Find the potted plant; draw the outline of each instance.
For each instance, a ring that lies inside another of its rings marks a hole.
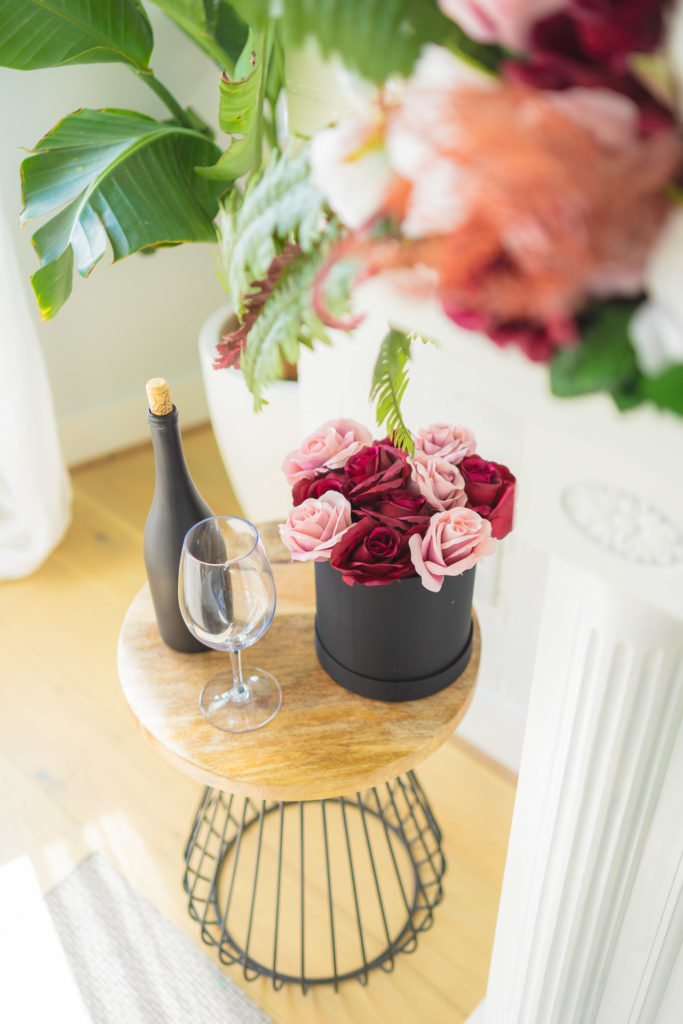
[[[475,568],[512,529],[515,479],[506,466],[480,458],[472,430],[460,425],[436,423],[411,436],[412,457],[388,438],[373,440],[368,429],[350,418],[325,423],[284,459],[283,470],[291,489],[294,506],[279,531],[294,560],[315,562],[316,592],[316,649],[321,665],[337,683],[363,696],[394,702],[428,697],[453,682],[468,664],[472,646],[472,598]]]
[[[334,0],[323,7],[300,0],[153,0],[216,65],[220,145],[208,125],[209,113],[190,110],[162,84],[150,66],[153,42],[149,20],[139,0],[60,0],[59,4],[7,0],[0,10],[0,63],[22,70],[82,62],[122,62],[165,102],[170,117],[161,121],[130,110],[85,108],[66,115],[23,161],[24,221],[48,217],[32,238],[41,263],[32,280],[43,317],[53,317],[68,298],[74,269],[86,276],[111,245],[115,258],[187,241],[218,242],[223,279],[239,321],[220,346],[216,366],[241,368],[257,409],[286,363],[296,363],[301,347],[329,340],[328,328],[352,329],[360,314],[351,307],[358,282],[377,275],[419,301],[437,302],[455,323],[548,364],[553,392],[564,397],[606,389],[622,410],[644,402],[683,412],[683,342],[677,296],[656,272],[672,251],[683,156],[667,49],[674,0],[587,3],[582,0],[528,0],[512,6],[493,0]],[[297,144],[281,129],[287,50],[310,37],[356,75],[355,114]],[[390,329],[379,351],[376,375],[382,377],[380,418],[401,444],[410,440],[399,405],[414,336]]]

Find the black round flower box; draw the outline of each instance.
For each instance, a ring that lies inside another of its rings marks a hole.
[[[417,575],[377,586],[344,583],[341,572],[332,568],[328,562],[316,562],[315,567],[316,602],[315,647],[321,666],[338,684],[355,693],[374,699],[395,702],[425,698],[446,687],[464,671],[470,658],[472,645],[472,598],[475,572],[473,568],[458,576],[446,576],[438,593],[427,590]]]

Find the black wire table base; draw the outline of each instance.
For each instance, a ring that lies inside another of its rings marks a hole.
[[[209,788],[204,791],[185,850],[184,888],[189,898],[189,914],[200,924],[202,941],[216,947],[222,964],[240,965],[247,981],[265,975],[277,990],[287,983],[300,984],[305,993],[313,985],[338,984],[353,977],[365,985],[371,969],[393,970],[396,954],[415,951],[418,934],[432,926],[434,909],[443,897],[442,880],[445,868],[440,831],[416,774],[411,771],[380,787],[352,796],[303,802],[259,802]]]

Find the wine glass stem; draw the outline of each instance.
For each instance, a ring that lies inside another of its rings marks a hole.
[[[230,651],[231,666],[233,677],[233,687],[230,693],[230,699],[237,704],[248,700],[250,696],[250,692],[242,677],[241,656],[241,650]]]

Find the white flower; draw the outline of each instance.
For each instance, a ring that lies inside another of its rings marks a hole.
[[[661,232],[651,253],[645,275],[645,291],[651,301],[666,308],[676,319],[683,323],[683,289],[680,284],[683,277],[683,210],[679,208],[672,214]]]
[[[319,132],[313,138],[311,153],[311,180],[322,192],[337,215],[351,229],[358,229],[381,208],[387,190],[394,178],[378,128],[372,118],[347,117],[337,125]]]
[[[634,347],[638,364],[644,374],[651,377],[658,376],[673,365],[683,363],[683,322],[665,307],[654,302],[644,302],[638,309],[629,324],[631,341]]]

